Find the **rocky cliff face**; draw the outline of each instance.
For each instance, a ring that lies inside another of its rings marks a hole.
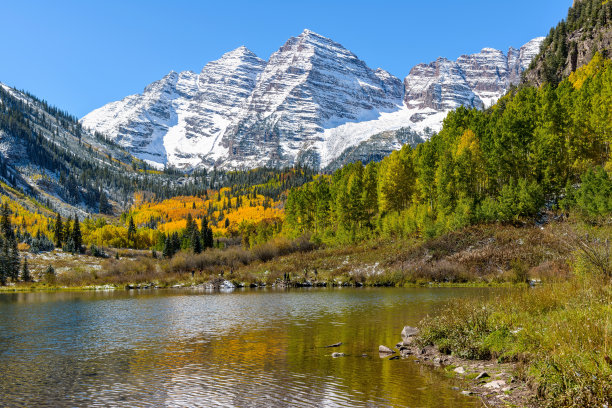
[[[224,136],[224,144],[230,149],[229,160],[233,166],[239,166],[246,162],[258,165],[269,163],[280,165],[290,165],[296,160],[319,166],[320,160],[312,144],[320,140],[324,129],[334,127],[347,122],[359,122],[366,116],[373,116],[379,112],[396,110],[401,103],[403,91],[401,81],[382,70],[371,70],[366,64],[340,45],[307,29],[301,35],[290,39],[276,52],[271,56],[254,89],[241,115]]]
[[[171,165],[188,168],[197,167],[251,168],[264,165],[285,166],[299,162],[322,168],[350,157],[368,158],[392,151],[403,139],[392,133],[404,128],[424,137],[439,129],[447,112],[460,106],[483,108],[497,100],[511,84],[516,84],[542,39],[536,39],[517,50],[511,48],[507,54],[491,49],[484,49],[478,54],[461,56],[456,62],[441,58],[434,62],[415,66],[403,82],[382,69],[371,69],[355,55],[336,42],[308,30],[290,39],[265,62],[243,46],[206,65],[198,75],[192,72],[172,73],[145,88],[142,94],[129,96],[93,111],[80,121],[83,125],[108,135],[139,157],[157,165]],[[367,152],[369,140],[375,152]]]
[[[108,135],[131,151],[136,156],[153,164],[172,165],[190,167],[203,164],[212,165],[217,158],[225,155],[228,150],[220,145],[221,136],[255,87],[257,77],[263,70],[266,63],[243,46],[223,55],[220,59],[207,64],[199,75],[189,71],[178,73],[172,72],[162,79],[146,87],[142,94],[128,96],[120,101],[110,103],[86,115],[81,121],[83,125]]]
[[[606,58],[612,58],[612,2],[597,0],[576,0],[568,12],[567,18],[551,30],[549,34],[543,42],[541,52],[534,56],[533,63],[525,73],[526,82],[536,86],[546,83],[557,83],[582,66],[589,62],[596,52],[600,52]]]
[[[437,111],[454,109],[460,106],[479,108],[488,107],[497,101],[511,86],[519,83],[521,75],[538,51],[543,38],[536,38],[519,49],[510,48],[507,55],[496,49],[486,48],[476,54],[460,56],[456,62],[441,58],[429,64],[420,64],[414,67],[404,81],[405,89],[404,103],[409,107],[418,108],[430,108]]]

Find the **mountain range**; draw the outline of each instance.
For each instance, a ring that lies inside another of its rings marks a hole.
[[[407,142],[415,143],[425,139],[440,128],[446,113],[460,106],[483,109],[491,105],[512,86],[519,83],[521,75],[539,51],[543,38],[536,38],[518,49],[510,48],[507,53],[489,47],[476,54],[460,56],[455,62],[442,57],[433,62],[415,66],[403,81],[380,68],[373,69],[340,44],[309,30],[304,30],[299,36],[291,38],[265,61],[243,46],[205,65],[201,72],[172,72],[146,87],[143,92],[103,106],[79,120],[84,127],[101,133],[139,158],[156,167],[171,166],[188,169],[201,167],[234,169],[267,166],[281,167],[299,163],[321,169],[333,167],[343,161],[383,156]]]

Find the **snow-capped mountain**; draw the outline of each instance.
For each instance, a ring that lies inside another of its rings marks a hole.
[[[404,101],[408,107],[423,108],[431,108],[437,111],[454,109],[460,106],[479,108],[491,106],[506,92],[511,85],[519,84],[521,74],[529,65],[531,61],[537,54],[544,38],[540,37],[530,41],[518,50],[514,48],[510,48],[507,54],[491,48],[484,48],[481,52],[470,55],[462,55],[455,61],[450,61],[445,58],[440,58],[434,62],[427,64],[420,64],[414,67],[404,81],[405,89]]]
[[[401,81],[381,69],[374,71],[352,53],[337,43],[306,29],[302,34],[289,40],[271,56],[241,114],[224,135],[224,144],[229,147],[229,163],[231,167],[243,165],[246,161],[251,166],[267,164],[290,164],[296,160],[317,166],[321,164],[316,143],[321,141],[324,130],[334,128],[347,122],[360,122],[366,117],[374,118],[380,111],[395,111],[400,106],[403,93]]]
[[[225,54],[219,60],[208,63],[198,75],[189,71],[178,73],[174,72],[146,87],[142,94],[133,95],[95,110],[80,120],[83,125],[105,134],[127,148],[136,156],[159,166],[198,167],[250,168],[265,165],[284,166],[299,162],[322,168],[342,157],[344,152],[367,149],[368,141],[375,135],[377,155],[383,153],[385,140],[390,140],[388,150],[397,149],[397,139],[379,136],[383,132],[409,129],[425,138],[439,129],[445,114],[461,105],[480,108],[491,105],[513,84],[518,83],[522,72],[538,52],[541,38],[530,41],[519,50],[511,48],[507,54],[486,47],[478,54],[461,56],[456,62],[441,58],[429,64],[420,64],[413,68],[403,82],[380,68],[375,70],[339,44],[308,29],[298,36],[291,38],[265,62],[243,46]]]

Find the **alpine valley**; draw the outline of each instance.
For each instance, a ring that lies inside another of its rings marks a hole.
[[[247,169],[264,166],[283,167],[300,164],[319,169],[334,169],[347,162],[380,160],[406,143],[414,145],[429,138],[433,132],[439,131],[448,112],[460,106],[482,109],[492,105],[512,86],[519,83],[523,72],[538,53],[544,37],[533,39],[519,49],[510,48],[507,53],[487,47],[477,54],[460,56],[455,62],[442,57],[433,62],[415,66],[403,82],[383,69],[371,69],[353,53],[334,41],[306,29],[299,36],[291,38],[265,61],[243,46],[224,54],[220,59],[206,64],[199,74],[190,71],[170,73],[145,88],[143,92],[106,105],[87,114],[79,123],[104,135],[154,167]]]
[[[337,42],[306,29],[264,60],[242,45],[196,72],[171,72],[139,93],[101,107],[79,119],[27,91],[0,84],[0,406],[275,406],[570,408],[612,408],[612,0],[576,0],[566,15],[547,35],[506,51],[484,48],[478,53],[416,65],[403,80],[380,68],[372,68]],[[63,95],[78,89],[79,105],[87,103],[78,78],[97,78],[86,50],[113,68],[122,48],[140,65],[130,41],[168,51],[160,41],[182,39],[172,23],[201,34],[203,16],[213,15],[211,2],[188,0],[191,20],[173,3],[174,20],[156,2],[91,2],[99,14],[61,1],[44,4],[13,19],[24,2],[6,2],[0,33],[11,40],[4,42],[0,79],[14,85],[8,66],[24,78],[34,68],[36,81],[49,83]],[[479,9],[498,32],[526,30],[516,16],[554,15],[552,2],[489,3]],[[322,16],[317,8],[307,22],[318,25],[319,18],[377,32],[389,19],[347,19],[343,11]],[[229,31],[270,35],[261,18],[217,18]],[[433,6],[486,39],[485,25],[466,24],[466,15],[479,20],[462,1],[455,16],[439,2]],[[287,2],[275,1],[255,5],[275,21],[294,19]],[[469,43],[451,26],[440,22],[435,29],[453,48],[454,57]],[[47,43],[30,40],[46,27],[55,47],[49,52]],[[233,16],[241,2],[215,2]],[[80,49],[61,35],[81,31]],[[101,35],[95,24],[125,40],[125,45]],[[104,84],[115,88],[131,81],[123,70],[119,81]],[[403,2],[402,20],[416,3]],[[45,61],[50,69],[41,76],[38,61]],[[373,4],[371,9],[386,13],[390,6]],[[171,51],[193,48],[186,41]]]

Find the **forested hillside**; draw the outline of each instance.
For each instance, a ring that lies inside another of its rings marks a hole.
[[[574,71],[575,64],[567,64],[575,39],[578,48],[610,30],[610,2],[583,0],[570,10],[567,20],[551,31],[526,78],[542,76],[544,85],[535,88],[527,83],[508,92],[497,104],[486,110],[460,108],[448,114],[441,131],[419,145],[410,133],[394,136],[399,141],[410,142],[380,161],[347,163],[332,174],[317,174],[308,168],[268,169],[228,172],[215,170],[184,173],[172,167],[157,172],[101,135],[84,130],[74,117],[26,93],[0,85],[0,188],[19,248],[36,253],[58,247],[68,252],[97,254],[100,247],[154,250],[169,258],[178,251],[200,251],[209,246],[255,248],[280,235],[291,238],[310,237],[317,244],[359,243],[376,238],[430,238],[474,224],[542,222],[552,215],[560,217],[572,210],[592,223],[608,222],[612,208],[610,146],[612,135],[612,66],[607,43],[601,41],[587,64]],[[357,148],[354,156],[346,156],[336,164],[351,162],[350,158],[363,156]],[[370,160],[380,159],[380,155],[367,155]]]
[[[536,217],[542,210],[567,209],[573,206],[590,217],[609,217],[612,207],[610,168],[610,144],[612,140],[612,61],[596,53],[589,65],[579,69],[558,85],[548,84],[539,88],[525,86],[511,91],[488,111],[460,108],[448,115],[441,132],[414,149],[405,146],[380,162],[363,166],[360,162],[344,166],[330,177],[324,176],[290,193],[286,204],[286,227],[295,235],[313,231],[323,241],[353,241],[373,235],[394,236],[415,235],[429,237],[476,223],[515,222]]]
[[[612,58],[612,3],[608,0],[575,0],[573,7],[569,9],[567,18],[551,29],[543,44],[540,55],[534,59],[529,70],[524,75],[528,83],[538,86],[544,83],[558,84],[561,80],[577,69],[588,63],[598,51],[605,58]]]

